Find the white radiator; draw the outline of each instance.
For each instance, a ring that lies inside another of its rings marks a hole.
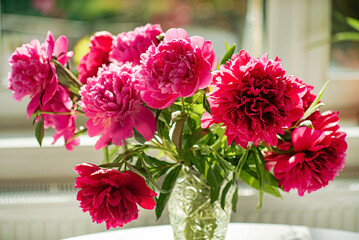
[[[1,180],[0,185],[0,240],[55,240],[78,235],[106,230],[104,224],[98,225],[92,222],[90,217],[79,208],[76,200],[76,191],[73,187],[73,180],[54,180],[46,183],[39,181],[26,182],[11,180]],[[256,215],[257,193],[244,185],[240,187],[240,196],[236,214],[232,215],[231,222],[250,222],[273,223],[304,225],[314,227],[321,227],[355,231],[359,231],[359,169],[349,169],[326,188],[300,198],[295,194],[283,194],[284,200],[265,195],[263,209]],[[139,219],[125,226],[131,227],[160,224],[168,224],[167,211],[159,222],[155,221],[154,211],[141,210]]]

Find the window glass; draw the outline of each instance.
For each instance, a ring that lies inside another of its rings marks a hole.
[[[243,35],[247,4],[247,0],[155,0],[151,1],[143,0],[55,0],[1,0],[1,15],[2,53],[1,73],[3,86],[6,86],[6,76],[9,69],[7,59],[15,48],[36,38],[43,42],[49,29],[56,36],[63,34],[69,38],[69,48],[73,49],[81,38],[92,35],[96,31],[108,31],[115,35],[123,31],[128,31],[147,23],[159,23],[164,31],[172,27],[183,27],[192,35],[200,35],[212,41],[218,57],[223,56],[225,51],[224,40],[231,44],[235,42],[240,44]],[[82,41],[85,46],[87,41]],[[80,57],[75,56],[75,60]]]
[[[332,0],[332,34],[331,57],[330,66],[332,71],[359,71],[359,1],[355,0]]]

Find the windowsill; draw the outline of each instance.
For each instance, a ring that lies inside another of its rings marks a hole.
[[[97,164],[101,164],[103,156],[102,151],[95,151],[93,147],[97,138],[91,138],[87,136],[81,136],[80,147],[75,147],[72,152],[66,150],[63,146],[63,142],[59,141],[55,145],[51,145],[52,140],[52,136],[46,136],[43,142],[43,146],[40,148],[32,132],[21,132],[11,134],[2,132],[0,135],[0,167],[0,179],[39,179],[70,178],[74,178],[78,175],[72,170],[75,165],[86,162]],[[346,124],[340,129],[348,134],[346,139],[348,144],[346,168],[359,167],[359,134],[359,127]]]

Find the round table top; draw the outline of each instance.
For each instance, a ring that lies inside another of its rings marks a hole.
[[[359,240],[359,232],[351,232],[331,229],[315,228],[292,225],[268,224],[246,223],[230,223],[228,228],[226,240],[264,240],[262,239],[271,240]],[[130,239],[163,240],[169,240],[173,239],[172,230],[169,225],[160,225],[155,226],[132,228],[122,229],[79,236],[65,239],[66,240],[107,240]]]

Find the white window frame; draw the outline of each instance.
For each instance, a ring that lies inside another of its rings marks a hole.
[[[359,74],[351,72],[334,72],[329,69],[330,51],[330,46],[329,42],[331,31],[331,0],[267,0],[266,18],[267,48],[271,57],[280,56],[283,64],[288,74],[292,74],[297,76],[315,87],[315,94],[319,91],[327,80],[331,80],[325,92],[323,99],[326,105],[323,109],[335,109],[340,110],[345,118],[349,120],[354,121],[355,116],[359,110]],[[314,48],[310,48],[310,45],[327,39],[329,43],[320,45]]]
[[[331,0],[267,0],[266,3],[265,21],[266,25],[266,39],[264,48],[268,50],[271,58],[278,56],[282,59],[282,63],[288,74],[295,75],[300,78],[305,82],[314,86],[314,93],[318,93],[326,81],[330,80],[322,99],[326,105],[321,110],[335,109],[340,111],[341,126],[343,131],[347,133],[346,139],[348,143],[347,158],[347,162],[346,167],[359,166],[359,129],[357,121],[359,109],[359,75],[354,72],[336,72],[329,68],[330,54],[330,46],[329,41],[331,33]],[[322,42],[327,39],[329,43],[320,45],[314,48],[308,48],[312,43]]]

